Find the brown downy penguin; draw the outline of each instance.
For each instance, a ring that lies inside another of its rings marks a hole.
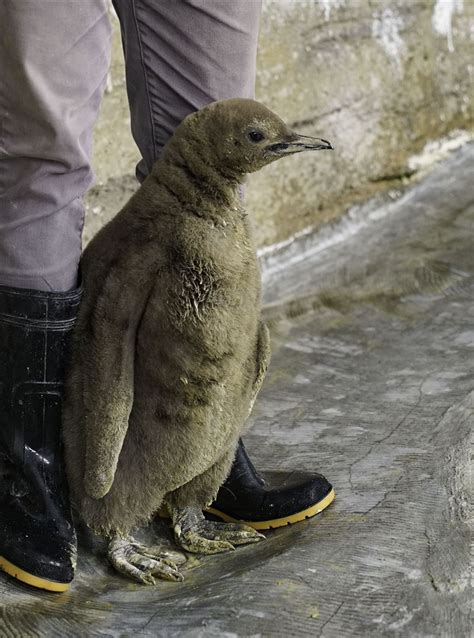
[[[108,557],[117,570],[143,583],[154,583],[154,576],[175,580],[183,579],[177,567],[182,555],[140,545],[131,536],[132,529],[149,521],[161,506],[166,506],[171,516],[176,542],[187,551],[208,554],[231,550],[236,545],[259,541],[263,536],[246,525],[208,522],[201,511],[212,502],[230,469],[240,436],[267,369],[270,351],[268,330],[260,319],[260,275],[249,223],[240,203],[239,188],[244,176],[280,158],[302,151],[333,148],[328,141],[296,134],[267,107],[250,99],[229,99],[213,103],[187,116],[179,125],[147,179],[121,211],[93,239],[84,252],[81,264],[84,294],[74,332],[72,359],[63,413],[66,460],[73,499],[82,518],[91,529],[108,540]]]

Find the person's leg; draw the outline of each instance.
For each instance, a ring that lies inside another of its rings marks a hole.
[[[131,111],[132,133],[143,158],[137,169],[137,177],[142,181],[177,126],[186,115],[216,100],[234,97],[253,98],[255,88],[256,56],[261,0],[178,0],[171,2],[155,0],[113,0],[121,25],[126,67],[127,88]]]
[[[39,3],[35,0],[0,0],[0,22],[2,29],[0,46],[0,284],[49,291],[66,291],[76,286],[78,265],[81,252],[81,234],[84,216],[82,198],[93,181],[90,163],[92,131],[103,92],[109,63],[110,29],[105,0],[51,0]]]
[[[60,430],[63,383],[71,332],[82,294],[77,281],[83,219],[82,197],[91,183],[90,157],[92,130],[105,83],[109,60],[110,31],[105,0],[47,0],[0,0],[0,23],[3,27],[0,42],[0,493],[0,568],[28,584],[54,591],[63,591],[68,588],[74,572],[76,545],[63,469]]]
[[[127,87],[131,111],[132,131],[143,158],[137,169],[137,177],[142,181],[176,127],[187,114],[211,102],[232,97],[254,98],[257,42],[261,4],[261,0],[177,0],[169,3],[156,0],[113,0],[120,20],[126,64]],[[256,472],[241,441],[230,474],[209,511],[228,521],[241,520],[259,529],[265,529],[299,521],[324,509],[334,498],[332,487],[324,477],[316,473],[287,472],[267,474],[268,484]]]

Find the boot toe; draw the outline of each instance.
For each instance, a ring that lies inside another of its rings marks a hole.
[[[298,522],[311,517],[323,510],[333,501],[335,495],[332,486],[324,476],[318,473],[290,471],[261,472],[264,483],[251,485],[235,489],[236,486],[225,483],[220,489],[216,499],[208,511],[227,521],[243,521],[257,529],[266,529],[279,527]]]
[[[267,485],[272,487],[265,493],[262,505],[262,511],[269,511],[273,508],[275,517],[280,518],[294,515],[313,507],[326,499],[333,489],[328,480],[322,474],[314,473],[293,471],[289,472],[279,471],[261,472]]]
[[[35,587],[52,591],[64,591],[69,588],[70,584],[73,579],[77,552],[76,539],[72,526],[67,534],[61,533],[54,529],[51,521],[47,524],[37,524],[32,520],[27,524],[19,520],[15,516],[16,512],[7,512],[4,519],[2,510],[3,523],[0,527],[0,568],[5,572],[23,582]]]

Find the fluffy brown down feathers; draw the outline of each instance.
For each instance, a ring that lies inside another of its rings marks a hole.
[[[75,329],[72,358],[64,408],[64,436],[67,467],[73,500],[85,522],[96,532],[110,537],[127,535],[135,527],[149,520],[164,502],[173,507],[204,507],[212,501],[230,469],[237,442],[264,377],[269,357],[268,332],[260,320],[260,275],[248,219],[242,208],[238,189],[245,175],[286,154],[304,149],[300,139],[276,115],[254,100],[235,99],[216,102],[182,120],[147,179],[120,212],[93,239],[84,252],[81,267],[84,295]]]

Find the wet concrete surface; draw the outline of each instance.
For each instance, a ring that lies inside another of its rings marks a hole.
[[[289,249],[283,257],[291,265],[281,268],[277,257],[267,260],[264,276],[266,311],[272,329],[274,354],[266,383],[253,412],[251,430],[244,440],[258,467],[322,471],[333,483],[338,497],[329,510],[308,521],[268,533],[266,541],[219,557],[189,558],[183,584],[159,582],[153,589],[137,585],[114,574],[103,557],[101,547],[82,531],[78,575],[69,593],[58,595],[35,592],[2,575],[0,579],[0,636],[302,636],[472,636],[472,565],[470,561],[472,478],[469,471],[474,413],[474,145],[466,145],[418,184],[352,213],[351,219],[330,234],[308,238]],[[169,534],[166,525],[158,520],[143,535]]]

